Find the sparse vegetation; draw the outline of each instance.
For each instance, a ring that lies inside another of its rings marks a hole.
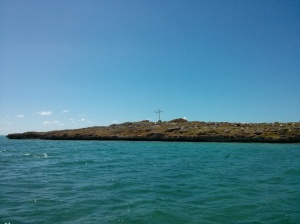
[[[165,122],[152,122],[145,120],[138,122],[127,122],[120,124],[113,124],[109,126],[99,126],[79,129],[44,132],[28,132],[17,134],[9,134],[7,137],[11,139],[33,139],[68,140],[146,140],[171,141],[190,141],[225,142],[257,142],[300,143],[300,122],[286,123],[281,123],[277,122],[273,123],[239,123],[217,122],[201,122],[197,121],[189,122],[184,119],[180,118]]]

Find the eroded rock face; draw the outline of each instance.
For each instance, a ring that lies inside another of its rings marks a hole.
[[[136,122],[127,122],[120,124],[115,124],[108,126],[99,126],[79,129],[44,132],[29,132],[14,134],[9,134],[7,137],[11,139],[37,139],[60,140],[119,140],[152,141],[168,141],[219,142],[259,142],[294,143],[300,143],[300,122],[286,123],[239,123],[217,122],[204,122],[194,121],[190,122],[184,119],[180,118],[165,122],[158,123],[147,121],[147,120]]]

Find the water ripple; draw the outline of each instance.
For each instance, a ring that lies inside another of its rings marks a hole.
[[[1,195],[0,214],[0,223],[297,223],[300,219],[299,211],[300,203],[300,144],[254,144],[192,143],[88,141],[15,141],[0,137],[0,191]]]

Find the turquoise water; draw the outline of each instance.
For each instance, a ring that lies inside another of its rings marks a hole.
[[[108,141],[49,141],[27,140],[9,140],[2,136],[0,140],[0,224],[9,223],[129,223],[300,223],[300,144],[254,144],[142,142]]]

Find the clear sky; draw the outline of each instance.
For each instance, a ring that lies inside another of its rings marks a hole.
[[[184,117],[190,120],[213,121],[248,122],[300,121],[300,0],[294,0],[159,0],[55,0],[51,1],[29,0],[0,0],[0,134],[28,131],[39,131],[94,126],[148,119],[154,121],[159,118],[154,110],[162,109],[161,120],[167,120]]]

